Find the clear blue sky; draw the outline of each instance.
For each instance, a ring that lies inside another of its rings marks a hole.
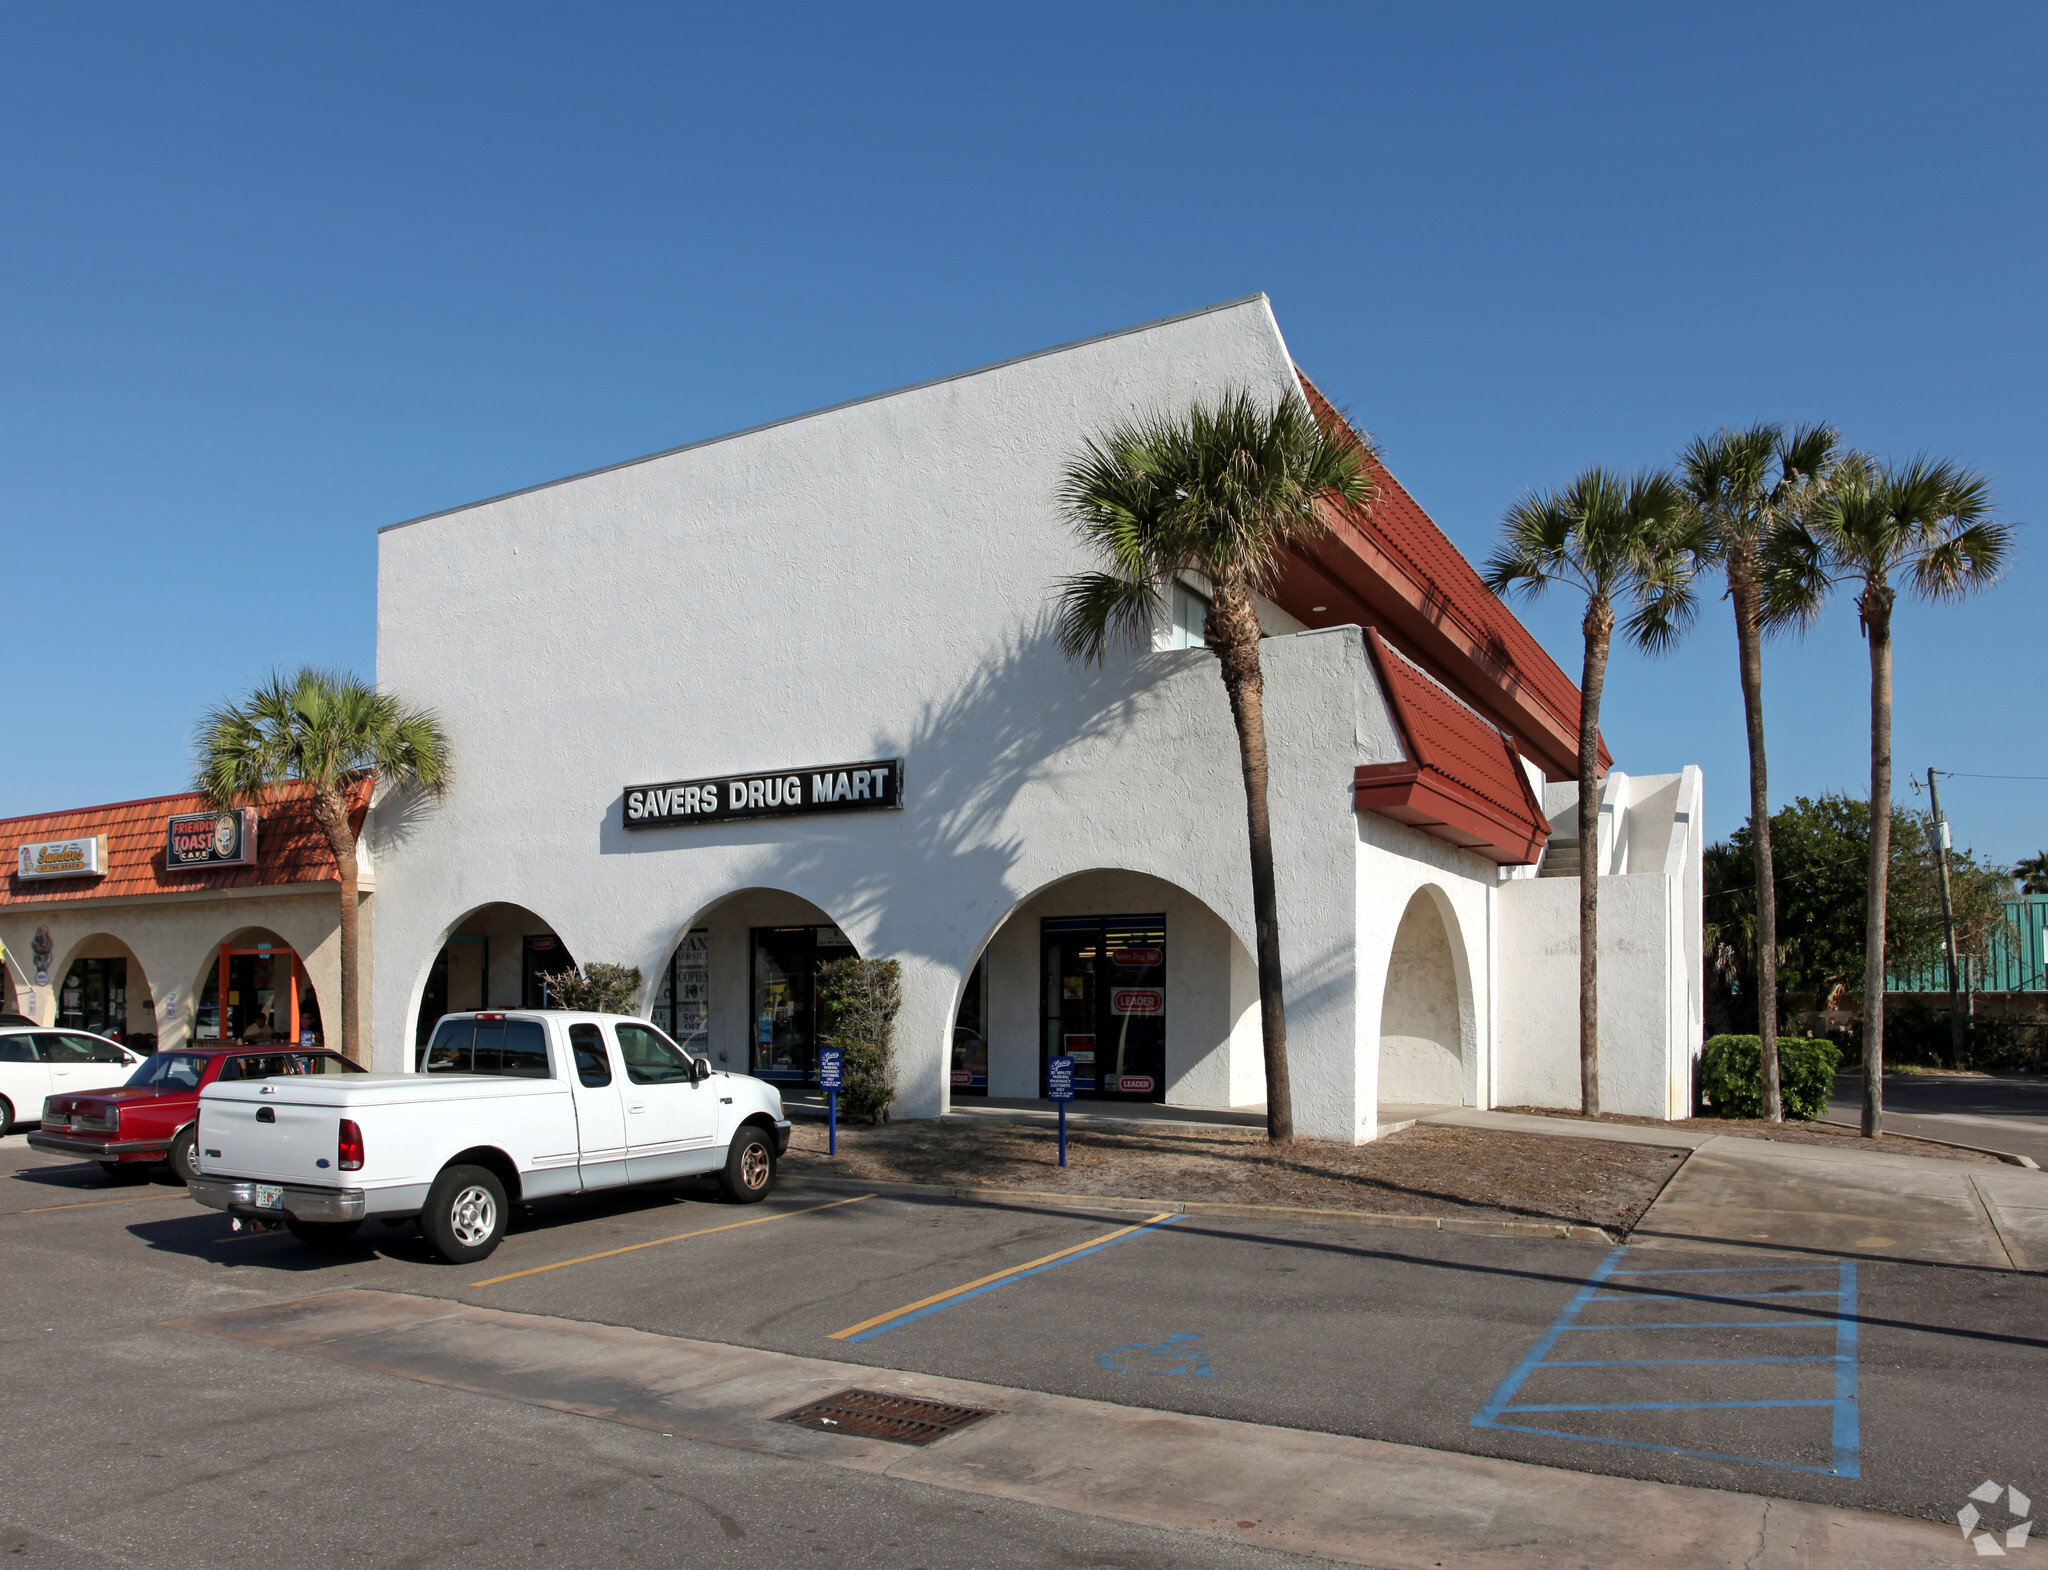
[[[375,529],[381,524],[779,416],[1263,289],[1300,363],[1379,438],[1395,471],[1475,559],[1515,494],[1594,464],[1657,464],[1695,431],[1757,418],[1826,419],[1883,455],[1930,449],[1985,468],[2009,517],[2030,524],[2008,583],[1973,605],[1900,616],[1896,767],[2046,775],[2048,455],[2043,453],[2045,12],[2036,6],[1385,6],[765,7],[74,4],[0,11],[0,580],[6,592],[0,815],[150,794],[183,785],[194,716],[278,664],[373,665]],[[1739,822],[1746,788],[1732,637],[1719,601],[1673,658],[1617,658],[1605,730],[1624,768],[1705,767],[1713,835]],[[1852,609],[1768,655],[1775,797],[1848,789],[1867,779],[1867,668]],[[1961,840],[2005,860],[2048,844],[2043,784],[1959,779],[1943,789]],[[1576,674],[1577,615],[1564,602],[1529,614],[1549,649]]]

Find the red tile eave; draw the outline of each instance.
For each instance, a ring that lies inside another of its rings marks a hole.
[[[1550,832],[1549,825],[1510,740],[1445,693],[1430,690],[1425,678],[1406,668],[1377,631],[1367,630],[1365,641],[1408,757],[1402,762],[1359,766],[1354,773],[1354,809],[1376,811],[1503,864],[1533,864]]]
[[[73,904],[86,901],[268,887],[335,886],[340,872],[312,815],[305,787],[294,784],[271,792],[259,806],[258,866],[168,875],[164,869],[164,824],[170,815],[208,810],[205,800],[194,792],[0,819],[0,850],[8,870],[0,882],[0,909]],[[23,843],[101,835],[109,840],[109,870],[100,878],[23,881],[12,872],[16,848]],[[360,837],[374,787],[364,779],[351,788],[350,828]]]
[[[1375,812],[1413,826],[1500,864],[1523,865],[1536,863],[1547,836],[1526,825],[1516,824],[1476,803],[1452,782],[1430,770],[1410,764],[1360,766],[1354,773],[1354,810]]]
[[[1351,621],[1380,630],[1508,731],[1551,778],[1576,778],[1578,688],[1504,604],[1488,590],[1469,562],[1392,474],[1375,460],[1371,468],[1377,494],[1365,509],[1324,508],[1325,534],[1284,562],[1270,594],[1277,605],[1311,627]],[[1312,405],[1326,422],[1343,419],[1305,375],[1296,372]],[[1395,525],[1411,539],[1421,558],[1395,544]],[[1603,739],[1599,751],[1603,769],[1612,763]]]

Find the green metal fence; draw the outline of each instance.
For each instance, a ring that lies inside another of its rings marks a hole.
[[[1981,959],[1966,957],[1967,983],[1972,992],[2048,992],[2048,895],[2030,895],[2006,901],[2006,923],[1993,931],[1988,954]],[[1890,974],[1887,978],[1888,993],[1945,992],[1949,989],[1945,960],[1938,952],[1921,963]]]

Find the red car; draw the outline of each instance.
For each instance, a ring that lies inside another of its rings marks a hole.
[[[26,1136],[34,1149],[98,1160],[108,1173],[137,1172],[167,1160],[181,1181],[193,1177],[200,1090],[217,1080],[257,1080],[289,1075],[359,1073],[364,1071],[337,1053],[318,1050],[225,1046],[164,1051],[146,1059],[122,1087],[50,1096],[46,1101],[40,1130]]]

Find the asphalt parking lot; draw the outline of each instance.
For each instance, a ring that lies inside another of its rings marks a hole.
[[[239,1235],[165,1183],[113,1184],[96,1169],[8,1151],[0,1205],[23,1309],[67,1333],[182,1337],[156,1327],[182,1315],[348,1287],[366,1287],[1037,1390],[1656,1479],[1947,1518],[1986,1475],[2036,1485],[2048,1387],[2048,1299],[2037,1279],[2003,1272],[1802,1255],[1718,1254],[1353,1227],[966,1203],[790,1185],[762,1208],[728,1207],[699,1183],[528,1207],[491,1260],[463,1269],[433,1261],[413,1228],[365,1227],[359,1246],[317,1253],[283,1234]],[[268,1369],[282,1353],[243,1353]]]

